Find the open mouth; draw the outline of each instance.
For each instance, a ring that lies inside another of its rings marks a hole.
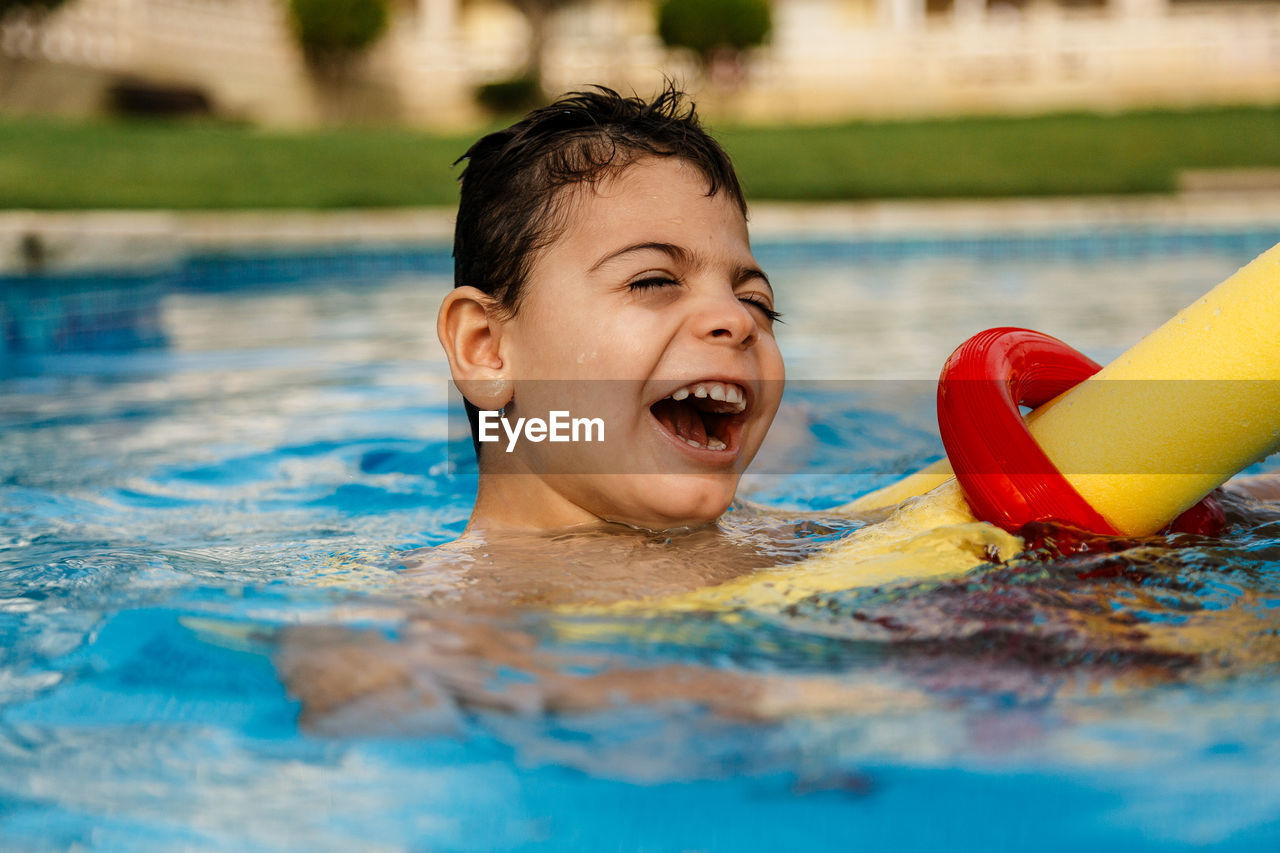
[[[694,448],[729,453],[736,451],[739,437],[749,404],[746,390],[740,384],[718,381],[698,381],[678,388],[669,395],[651,405],[650,410],[657,421],[675,438]]]

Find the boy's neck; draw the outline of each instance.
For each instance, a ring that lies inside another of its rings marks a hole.
[[[542,478],[527,474],[481,472],[479,479],[476,501],[464,534],[471,535],[487,532],[522,532],[533,533],[568,532],[635,533],[648,536],[660,531],[602,518],[576,504],[549,486]],[[715,521],[693,527],[678,527],[665,532],[672,534],[683,534],[716,527]]]
[[[467,527],[467,534],[482,531],[541,531],[564,528],[582,528],[614,526],[583,509],[548,487],[540,478],[526,474],[504,474],[482,473],[479,479],[476,502]]]

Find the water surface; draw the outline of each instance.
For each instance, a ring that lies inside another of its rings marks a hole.
[[[608,617],[528,611],[455,626],[404,601],[399,568],[405,551],[448,542],[463,529],[475,485],[474,469],[449,451],[447,369],[434,337],[434,310],[449,283],[444,274],[310,267],[282,276],[281,263],[209,262],[199,278],[4,284],[9,339],[0,375],[0,829],[9,849],[203,849],[576,850],[907,849],[1277,849],[1280,839],[1280,690],[1275,679],[1280,608],[1280,511],[1242,504],[1222,540],[1157,539],[1061,560],[1034,554],[951,581],[820,595],[787,612]],[[772,506],[818,512],[938,457],[928,387],[949,350],[978,329],[1006,324],[1041,328],[1105,362],[1248,260],[1236,245],[1187,253],[1106,252],[1037,256],[934,250],[888,258],[795,244],[759,247],[787,320],[778,333],[793,380],[778,427],[742,494]],[[300,703],[282,687],[278,664],[289,637],[336,637],[378,662],[413,671],[408,687],[329,726],[299,724]],[[775,713],[692,697],[564,710],[548,697],[557,679],[657,671],[685,673],[695,684],[769,684]],[[513,700],[483,707],[420,659],[431,626],[531,637],[543,673],[493,667],[484,686]]]

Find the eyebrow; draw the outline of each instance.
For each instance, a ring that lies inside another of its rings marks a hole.
[[[754,280],[760,280],[768,290],[771,298],[775,296],[773,287],[768,277],[762,270],[757,267],[740,267],[737,271],[734,277],[734,282],[735,286]]]
[[[608,253],[599,259],[589,268],[588,272],[594,272],[607,263],[629,254],[645,251],[658,251],[666,254],[674,260],[683,263],[688,263],[692,261],[691,253],[684,248],[675,244],[652,241],[648,241],[630,245],[619,250]]]
[[[667,255],[677,262],[687,264],[693,262],[692,254],[685,248],[676,244],[654,241],[646,241],[627,246],[621,249],[610,252],[600,258],[587,271],[593,273],[607,263],[630,254],[646,251],[657,251]],[[754,279],[761,280],[769,290],[770,296],[774,295],[773,287],[767,275],[757,267],[743,266],[736,270],[733,278],[735,286]]]

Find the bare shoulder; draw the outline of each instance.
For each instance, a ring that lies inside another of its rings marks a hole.
[[[800,561],[861,524],[847,518],[778,511],[755,504],[736,506],[715,524],[696,529],[656,532],[608,524],[579,529],[471,533],[445,545],[404,555],[401,592],[434,603],[468,606],[554,607],[559,605],[602,604],[683,593],[735,579],[750,572]]]
[[[415,598],[442,603],[457,603],[467,597],[468,589],[474,584],[475,566],[482,552],[478,550],[478,543],[464,536],[456,540],[440,545],[407,552],[401,556],[402,569],[399,575],[403,592],[408,592]]]

